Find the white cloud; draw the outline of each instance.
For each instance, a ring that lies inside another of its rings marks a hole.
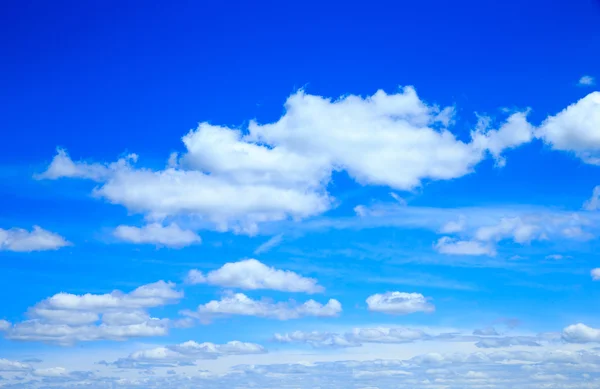
[[[344,335],[326,332],[319,332],[315,331],[311,332],[295,331],[295,332],[283,334],[274,334],[273,341],[281,343],[307,343],[317,348],[326,347],[340,348],[349,347],[357,347],[361,345],[360,343],[355,341]]]
[[[454,255],[473,255],[477,256],[482,255],[494,256],[496,253],[494,247],[488,244],[477,241],[465,241],[457,240],[446,236],[440,238],[434,246],[437,251],[443,254]]]
[[[35,369],[33,372],[34,375],[40,377],[61,377],[68,376],[70,372],[66,369],[61,367],[54,367],[52,368]]]
[[[578,84],[580,86],[591,86],[595,85],[595,81],[594,77],[588,75],[584,75],[579,79]]]
[[[458,219],[454,221],[450,221],[443,225],[439,232],[443,234],[452,234],[456,233],[461,232],[465,229],[466,225],[466,219],[465,217],[461,215]]]
[[[527,112],[520,112],[511,115],[503,125],[497,130],[489,130],[490,119],[486,118],[480,118],[476,131],[472,132],[473,143],[480,148],[489,150],[496,160],[499,166],[504,166],[506,162],[502,154],[505,150],[516,147],[531,141],[533,137],[534,128],[527,120]]]
[[[167,167],[160,171],[134,167],[138,155],[130,155],[110,164],[76,162],[60,149],[46,171],[35,178],[56,179],[63,177],[90,179],[101,183],[94,191],[95,195],[143,214],[151,221],[182,216],[198,216],[215,228],[251,234],[256,233],[259,223],[289,219],[297,220],[320,214],[330,208],[333,201],[326,189],[333,171],[344,171],[361,184],[384,185],[394,189],[407,190],[420,186],[422,180],[446,180],[468,175],[489,151],[498,160],[502,160],[502,151],[528,141],[531,130],[524,113],[513,114],[499,129],[480,128],[472,133],[473,139],[468,143],[459,140],[447,129],[453,112],[451,108],[439,109],[420,100],[413,88],[407,87],[392,95],[381,91],[367,98],[351,95],[335,100],[298,92],[288,98],[285,113],[277,122],[263,125],[251,121],[246,133],[240,130],[203,123],[182,138],[186,151],[180,154],[172,154]]]
[[[108,294],[93,294],[77,295],[66,293],[59,293],[40,302],[28,310],[29,320],[17,323],[5,330],[7,339],[30,341],[40,341],[67,345],[82,341],[108,340],[123,340],[134,337],[165,336],[168,332],[169,320],[154,318],[147,313],[147,309],[174,303],[183,298],[183,293],[174,289],[175,284],[160,281],[155,283],[141,286],[129,293],[114,291]]]
[[[563,339],[568,342],[577,343],[600,342],[600,329],[592,328],[581,323],[578,323],[567,327],[563,330],[562,335]]]
[[[254,254],[257,255],[263,253],[264,253],[270,250],[274,247],[278,245],[282,242],[283,236],[284,235],[280,234],[274,236],[262,244],[254,250]]]
[[[323,287],[317,284],[317,280],[310,278],[306,278],[291,271],[280,270],[267,266],[255,259],[247,259],[232,263],[227,263],[217,270],[209,272],[205,277],[201,272],[194,270],[190,271],[187,278],[188,282],[194,284],[204,283],[232,288],[237,288],[249,290],[266,289],[288,292],[320,293],[324,291]]]
[[[368,297],[366,301],[370,311],[387,313],[388,314],[397,314],[401,315],[414,313],[417,312],[424,312],[429,313],[434,311],[435,307],[420,293],[408,293],[395,291],[382,294],[375,294]]]
[[[338,333],[311,331],[313,332],[296,331],[284,334],[274,334],[273,341],[281,343],[306,343],[316,348],[331,347],[335,348],[358,347],[365,343],[383,343],[390,344],[415,342],[413,341],[430,339],[432,337],[421,330],[408,328],[396,327],[398,328],[379,327],[375,328],[354,328],[352,331],[340,334]]]
[[[121,368],[138,368],[145,369],[157,367],[171,367],[193,365],[196,361],[204,359],[215,359],[221,357],[232,355],[243,355],[262,354],[267,352],[261,345],[236,341],[232,341],[225,344],[216,344],[208,342],[202,343],[198,343],[194,341],[188,341],[180,344],[172,345],[137,351],[131,354],[126,358],[121,358],[111,364]]]
[[[599,209],[600,207],[600,186],[596,186],[595,188],[594,186],[593,192],[591,198],[586,201],[583,206],[584,209],[590,211],[595,211]]]
[[[198,307],[198,314],[187,312],[188,315],[199,317],[201,319],[209,319],[213,317],[232,315],[253,316],[286,320],[309,316],[320,317],[336,317],[341,313],[342,307],[338,300],[331,299],[324,305],[313,300],[309,300],[302,304],[298,304],[293,301],[285,302],[272,302],[265,300],[260,301],[254,300],[241,293],[237,293],[231,295],[225,296],[220,300],[214,300]]]
[[[0,372],[20,372],[29,371],[33,368],[28,364],[16,361],[12,361],[7,359],[0,358]]]
[[[600,120],[600,92],[592,92],[586,96],[554,116],[549,117],[543,122],[538,131],[537,135],[552,146],[553,149],[573,152],[586,163],[593,164],[600,164]]]
[[[18,252],[31,252],[36,251],[55,250],[70,245],[64,238],[59,235],[43,229],[38,226],[34,226],[31,232],[24,229],[14,228],[6,230],[0,228],[0,251],[4,250]]]
[[[190,230],[184,230],[174,223],[164,226],[159,223],[152,223],[141,227],[128,226],[122,225],[117,227],[114,232],[115,236],[122,240],[138,244],[153,244],[174,247],[182,247],[201,242],[201,238],[194,232]]]
[[[7,331],[12,325],[11,323],[5,320],[0,320],[0,331]]]
[[[596,281],[600,280],[600,268],[593,268],[590,273],[592,277],[593,280]]]

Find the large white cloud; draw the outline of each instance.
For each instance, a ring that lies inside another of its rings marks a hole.
[[[559,113],[553,116],[547,118],[537,131],[537,135],[552,146],[553,149],[573,152],[586,163],[593,164],[600,164],[600,92],[592,92],[577,102],[569,106]]]
[[[114,232],[115,236],[122,240],[138,244],[153,244],[174,247],[182,247],[201,242],[201,238],[194,231],[181,229],[175,222],[165,226],[159,223],[151,223],[142,227],[128,226],[122,225],[117,227]]]
[[[302,317],[312,316],[317,317],[337,317],[342,311],[342,307],[340,302],[334,299],[330,299],[326,304],[319,303],[311,299],[301,304],[292,301],[286,302],[273,302],[265,300],[254,300],[242,293],[237,293],[225,296],[218,300],[211,301],[198,307],[197,313],[186,312],[188,315],[197,317],[201,319],[207,319],[230,315],[253,316],[283,320],[296,319]]]
[[[91,179],[100,183],[94,194],[116,204],[120,204],[155,221],[166,217],[199,216],[218,229],[254,233],[262,222],[305,218],[319,214],[331,208],[333,200],[326,190],[333,171],[344,171],[361,184],[384,185],[396,189],[409,190],[420,185],[423,180],[447,180],[469,174],[488,152],[501,162],[503,151],[530,141],[532,130],[523,113],[515,113],[497,129],[482,125],[472,132],[470,142],[459,141],[447,128],[451,120],[452,108],[441,109],[428,105],[419,98],[413,88],[407,87],[391,95],[381,91],[364,98],[352,95],[334,100],[300,91],[287,98],[284,116],[274,123],[262,124],[251,122],[246,131],[203,123],[183,137],[185,153],[171,156],[168,167],[158,170],[134,167],[138,155],[131,154],[113,163],[91,163],[71,160],[64,150],[60,150],[45,172],[36,176],[40,179],[57,179],[63,177]]]
[[[397,314],[401,315],[419,312],[432,312],[436,309],[433,304],[429,303],[427,299],[421,293],[408,293],[395,291],[382,294],[375,294],[368,297],[366,301],[370,311],[379,312],[390,314]]]
[[[227,263],[217,270],[211,271],[205,276],[200,272],[196,270],[192,270],[188,275],[188,282],[194,284],[204,283],[214,285],[232,288],[239,288],[248,290],[267,289],[288,292],[297,292],[316,293],[323,292],[324,288],[317,284],[317,280],[304,277],[292,271],[281,270],[267,266],[255,259],[247,259],[232,263]]]
[[[69,345],[80,341],[111,340],[123,340],[134,337],[165,336],[171,323],[168,319],[153,318],[147,313],[148,309],[174,303],[184,297],[182,292],[175,290],[175,284],[160,281],[155,283],[144,285],[128,293],[116,291],[106,294],[91,294],[77,295],[66,293],[59,293],[40,302],[29,309],[27,313],[29,319],[5,328],[5,336],[10,339],[25,341],[39,341]]]
[[[8,229],[8,230],[0,228],[0,251],[4,250],[18,252],[27,252],[53,250],[70,245],[71,244],[61,236],[55,233],[45,230],[38,226],[34,226],[31,232],[24,229],[16,228]]]

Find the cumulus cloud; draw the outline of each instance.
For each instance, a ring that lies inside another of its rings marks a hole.
[[[59,235],[43,229],[38,226],[34,226],[31,232],[24,229],[14,228],[6,230],[0,228],[0,251],[29,252],[37,251],[56,250],[71,244]]]
[[[317,284],[317,280],[303,277],[295,272],[277,269],[267,266],[255,259],[247,259],[232,263],[227,263],[217,270],[211,271],[205,277],[202,273],[195,269],[190,271],[187,278],[188,283],[195,284],[203,283],[231,288],[237,288],[249,290],[265,289],[289,292],[319,293],[324,291],[323,287]]]
[[[593,268],[590,273],[593,280],[596,281],[600,280],[600,268]]]
[[[283,320],[296,319],[302,317],[312,316],[317,317],[336,317],[341,313],[342,309],[341,303],[335,299],[331,299],[324,305],[313,300],[309,300],[302,304],[299,304],[293,301],[285,302],[273,302],[266,300],[256,301],[241,293],[234,293],[236,294],[226,295],[220,300],[214,300],[202,305],[198,307],[197,313],[187,312],[185,314],[203,319],[232,315],[253,316]]]
[[[584,75],[579,79],[578,84],[580,86],[591,86],[595,85],[595,81],[594,77],[588,75]]]
[[[147,309],[174,303],[183,298],[183,293],[174,289],[176,285],[162,281],[144,285],[128,293],[116,291],[106,294],[91,294],[77,295],[66,293],[59,293],[40,302],[29,309],[27,313],[29,319],[15,324],[5,330],[7,339],[26,341],[40,341],[68,345],[82,341],[109,340],[123,340],[134,337],[162,336],[167,334],[170,320],[154,318],[148,314]]]
[[[182,247],[201,242],[201,238],[194,232],[190,230],[184,230],[174,223],[164,226],[159,223],[152,223],[141,227],[127,226],[123,225],[119,226],[115,229],[114,234],[119,239],[133,243],[140,244],[153,244],[174,247]]]
[[[196,361],[204,359],[215,359],[230,355],[243,355],[262,354],[267,352],[263,347],[257,344],[237,341],[231,341],[225,344],[216,344],[208,342],[200,343],[191,340],[180,344],[170,345],[137,351],[125,358],[121,358],[110,364],[120,368],[133,368],[146,369],[158,367],[172,367],[193,365]]]
[[[546,143],[550,144],[553,149],[572,152],[583,161],[586,163],[596,165],[600,164],[600,116],[600,92],[592,92],[575,103],[569,106],[559,113],[546,119],[537,131],[537,135],[543,139]]]
[[[459,140],[448,130],[453,110],[429,105],[420,99],[412,87],[407,87],[392,95],[379,91],[368,97],[350,95],[334,100],[299,91],[288,98],[283,116],[275,123],[261,124],[251,121],[246,131],[203,123],[182,138],[186,152],[171,155],[168,165],[162,171],[136,167],[137,155],[131,154],[113,163],[92,163],[73,160],[60,148],[46,171],[35,177],[39,179],[77,178],[93,180],[100,184],[94,191],[94,195],[142,214],[153,221],[182,216],[199,216],[216,229],[254,234],[260,223],[288,219],[298,220],[319,214],[331,208],[333,200],[326,190],[333,171],[345,171],[360,184],[383,185],[394,189],[409,190],[419,186],[423,180],[448,180],[468,174],[489,152],[500,162],[503,151],[529,141],[532,130],[526,119],[526,113],[516,113],[496,129],[479,126],[468,143]]]
[[[562,333],[562,336],[565,341],[573,343],[579,343],[600,342],[600,329],[593,328],[581,323],[571,325],[565,328]]]
[[[382,294],[375,294],[368,297],[366,301],[370,311],[379,312],[390,314],[397,314],[401,315],[422,312],[429,313],[434,311],[435,307],[420,293],[408,293],[395,291]]]

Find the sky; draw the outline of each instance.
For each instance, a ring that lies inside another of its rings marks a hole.
[[[0,185],[0,389],[193,389],[197,388],[330,389],[596,388],[600,386],[600,258],[600,2],[588,0],[566,2],[518,1],[322,2],[72,1],[4,1],[1,18]]]

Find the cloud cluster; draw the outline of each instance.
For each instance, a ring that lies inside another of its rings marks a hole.
[[[58,234],[45,230],[38,226],[34,226],[32,230],[28,231],[24,229],[14,228],[8,230],[0,228],[0,251],[29,252],[37,251],[56,250],[71,244]]]
[[[220,286],[230,288],[236,288],[248,290],[266,289],[287,292],[319,293],[324,291],[323,287],[317,284],[317,280],[304,277],[294,272],[276,269],[265,265],[256,259],[246,259],[237,262],[227,263],[217,270],[212,271],[205,275],[201,272],[197,270],[192,270],[188,273],[187,282],[193,284],[207,284]]]
[[[213,300],[198,307],[197,312],[186,311],[185,314],[192,317],[196,317],[202,320],[208,320],[225,316],[237,315],[246,316],[252,316],[282,320],[296,319],[302,317],[337,317],[342,311],[342,306],[340,302],[334,299],[330,299],[326,304],[321,304],[312,299],[300,304],[292,300],[285,302],[272,302],[269,300],[255,300],[242,293],[237,293],[223,296],[220,300]]]
[[[204,359],[214,359],[225,356],[232,355],[246,355],[267,353],[261,345],[236,341],[231,341],[225,344],[216,344],[208,342],[200,343],[193,341],[188,341],[183,343],[179,344],[136,351],[125,358],[121,358],[109,364],[121,368],[132,368],[149,369],[159,367],[171,367],[193,365],[196,361]]]
[[[515,113],[496,129],[490,128],[488,120],[473,130],[468,143],[459,140],[447,129],[452,121],[453,110],[429,105],[420,99],[412,87],[406,87],[393,95],[380,91],[369,97],[350,95],[334,100],[299,91],[286,99],[284,116],[274,123],[262,124],[251,121],[246,131],[203,123],[182,138],[186,152],[172,155],[167,166],[161,170],[134,167],[139,156],[131,154],[113,163],[91,163],[71,160],[64,150],[59,150],[45,172],[35,177],[39,179],[80,178],[99,182],[100,186],[94,190],[94,195],[145,215],[148,220],[156,221],[181,216],[198,216],[219,230],[255,233],[260,223],[291,218],[297,220],[319,214],[331,208],[333,200],[326,190],[333,171],[345,171],[357,182],[367,185],[384,185],[394,189],[409,190],[420,185],[423,180],[448,180],[469,174],[488,153],[503,163],[503,151],[530,141],[534,130],[527,121],[525,112]]]
[[[155,283],[141,286],[128,293],[116,291],[106,294],[91,294],[77,295],[66,293],[59,293],[40,302],[28,310],[28,320],[5,327],[5,335],[8,339],[24,341],[39,341],[69,345],[77,342],[101,340],[123,340],[134,337],[162,336],[167,334],[170,320],[154,318],[149,315],[148,309],[178,302],[183,296],[183,292],[175,290],[175,284],[160,281]]]

